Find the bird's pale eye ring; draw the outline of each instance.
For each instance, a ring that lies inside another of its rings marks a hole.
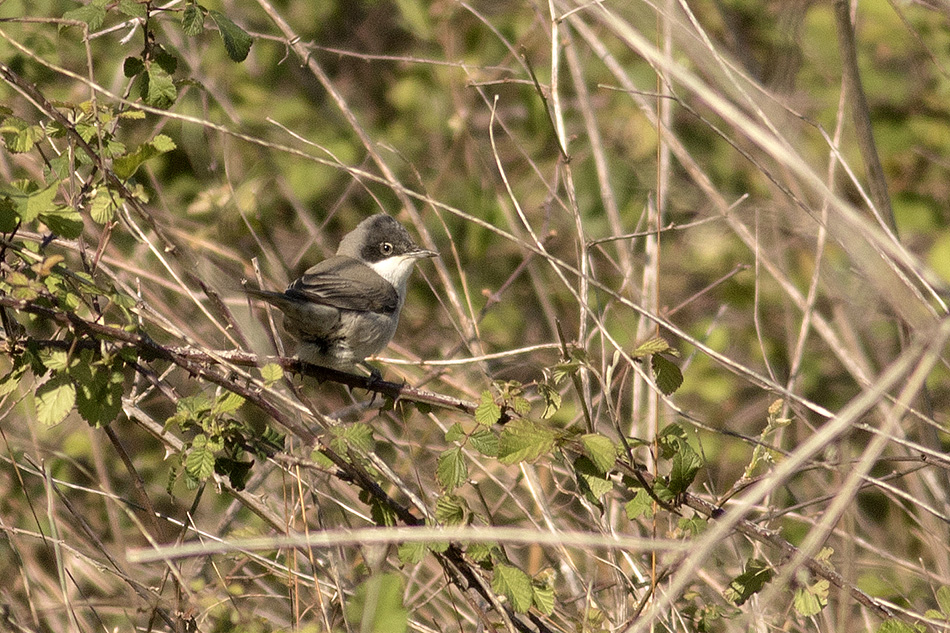
[[[394,248],[392,243],[386,242],[382,242],[379,247],[380,251],[383,255],[388,255],[392,254]]]

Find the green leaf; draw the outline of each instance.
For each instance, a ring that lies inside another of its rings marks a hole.
[[[219,415],[233,413],[239,409],[245,403],[245,398],[232,392],[226,392],[217,398],[211,412],[212,415]]]
[[[525,398],[520,396],[517,396],[512,398],[509,404],[514,411],[519,415],[523,416],[530,412],[531,406],[529,401]]]
[[[45,137],[45,131],[43,127],[38,125],[31,125],[25,121],[16,117],[7,117],[0,125],[0,132],[3,136],[6,147],[12,153],[22,153],[30,151],[35,146],[36,142]]]
[[[5,375],[0,381],[0,396],[4,396],[16,390],[19,385],[22,378],[29,367],[27,363],[20,363],[18,358],[10,372]]]
[[[176,72],[178,63],[178,59],[176,56],[169,53],[163,48],[157,46],[157,50],[154,53],[153,62],[158,65],[158,67],[170,76]]]
[[[243,29],[239,27],[228,17],[216,10],[210,10],[207,12],[217,27],[221,36],[228,55],[234,62],[243,62],[248,55],[253,40]]]
[[[147,14],[145,5],[137,0],[120,0],[118,7],[121,13],[136,18],[145,18]]]
[[[176,148],[175,144],[169,137],[160,134],[148,142],[143,144],[132,153],[116,158],[113,164],[113,169],[117,177],[123,180],[130,178],[144,162]]]
[[[538,384],[538,391],[545,403],[545,407],[541,415],[542,419],[549,419],[560,409],[562,402],[562,397],[560,392],[553,386],[543,382]]]
[[[60,423],[72,409],[76,400],[76,392],[75,387],[66,375],[59,375],[52,378],[38,388],[36,394],[36,402],[37,418],[40,423],[50,426]]]
[[[481,393],[481,399],[479,404],[475,411],[474,415],[476,422],[485,426],[490,426],[498,422],[501,417],[501,409],[495,402],[493,397],[490,391],[486,390]]]
[[[177,89],[171,76],[157,64],[152,64],[146,69],[145,73],[141,76],[140,95],[143,101],[150,106],[163,109],[170,107],[177,100]]]
[[[659,445],[662,459],[670,460],[680,449],[681,445],[688,443],[686,432],[680,425],[674,423],[668,425],[661,430],[657,437],[657,441]]]
[[[625,509],[628,519],[634,520],[642,516],[648,518],[653,517],[653,505],[654,501],[645,490],[640,489],[633,498],[625,504]]]
[[[742,574],[732,580],[724,593],[724,597],[737,606],[741,606],[753,595],[759,591],[772,579],[774,572],[770,566],[764,561],[752,558],[748,561]]]
[[[499,551],[497,543],[489,542],[483,542],[479,543],[471,543],[466,549],[467,556],[473,561],[477,563],[487,562]]]
[[[923,624],[912,625],[896,619],[890,619],[883,622],[877,630],[877,633],[923,633],[926,629]]]
[[[608,438],[599,434],[586,434],[581,437],[581,442],[584,448],[585,453],[599,470],[601,474],[607,474],[615,467],[618,451],[617,446]]]
[[[372,427],[364,423],[354,423],[352,424],[338,426],[333,428],[333,439],[331,442],[331,447],[338,452],[345,453],[352,449],[360,453],[370,453],[375,447],[375,440]]]
[[[71,207],[65,206],[61,206],[40,214],[39,218],[53,233],[68,239],[74,239],[78,237],[82,234],[83,224],[82,218],[78,211]]]
[[[455,447],[444,451],[439,457],[437,463],[437,478],[440,484],[446,492],[450,492],[459,486],[463,484],[468,476],[468,467],[463,457],[461,447]]]
[[[690,445],[684,442],[681,446],[679,451],[673,456],[671,471],[669,477],[669,488],[675,494],[679,494],[685,492],[693,481],[698,471],[703,465],[701,457],[694,451]]]
[[[499,439],[497,435],[489,429],[478,429],[470,436],[469,440],[473,448],[486,457],[497,457],[499,452]]]
[[[505,564],[497,564],[494,569],[491,587],[496,593],[505,596],[515,611],[523,614],[531,608],[534,591],[529,576],[516,567]]]
[[[381,527],[392,527],[396,525],[398,518],[392,508],[382,502],[378,499],[374,497],[370,502],[370,515],[375,525]]]
[[[466,524],[470,515],[470,510],[464,499],[456,495],[450,494],[444,494],[438,498],[436,503],[435,518],[440,524],[449,526]]]
[[[89,4],[69,11],[63,14],[63,18],[69,20],[74,20],[86,23],[91,31],[97,30],[101,28],[104,22],[106,15],[106,7],[108,0],[93,0]]]
[[[539,611],[545,615],[552,615],[554,611],[555,601],[555,593],[553,589],[549,587],[539,587],[533,584],[532,589],[532,600],[533,604]]]
[[[203,394],[195,396],[188,396],[184,398],[179,398],[175,406],[175,417],[179,418],[183,421],[198,421],[205,417],[211,409],[214,404],[209,397]]]
[[[81,381],[76,380],[73,372],[71,372],[77,385],[77,409],[81,416],[90,424],[96,427],[100,427],[111,423],[117,418],[121,410],[124,391],[124,374],[121,369],[110,366],[98,366],[94,372],[90,372],[88,379]],[[85,362],[78,365],[89,367]]]
[[[284,373],[282,367],[275,363],[268,363],[261,368],[261,377],[265,385],[269,386],[283,379]]]
[[[445,432],[445,438],[446,442],[451,443],[457,442],[465,437],[465,433],[462,427],[459,423],[455,423]]]
[[[199,434],[193,439],[191,449],[188,454],[185,461],[185,467],[186,471],[190,476],[199,481],[204,481],[214,473],[215,461],[215,457],[214,452],[209,444],[207,436],[203,434]]]
[[[686,535],[695,537],[705,531],[708,526],[708,522],[704,519],[698,516],[695,516],[690,518],[681,518],[678,520],[677,527]]]
[[[59,371],[66,370],[69,366],[69,355],[66,350],[54,349],[44,349],[39,352],[40,359],[45,367],[50,370]]]
[[[408,612],[403,603],[404,585],[401,577],[395,573],[374,574],[358,587],[353,596],[346,602],[346,611],[353,630],[363,633],[404,633],[408,627]]]
[[[130,57],[125,58],[123,66],[123,73],[125,77],[132,78],[142,73],[145,69],[145,65],[142,59],[138,57]]]
[[[655,353],[652,357],[652,365],[654,376],[657,386],[663,394],[668,396],[674,392],[682,385],[683,377],[679,367],[664,357]]]
[[[43,189],[38,189],[35,184],[31,183],[21,188],[15,187],[7,189],[4,193],[13,202],[17,214],[24,223],[32,222],[42,213],[50,212],[53,208],[53,201],[58,193],[59,180],[54,180]]]
[[[603,496],[613,488],[612,482],[604,477],[603,473],[599,470],[591,460],[584,456],[581,456],[574,461],[574,468],[578,483],[582,491],[587,494],[592,502],[598,503]]]
[[[804,617],[810,617],[818,614],[827,604],[829,589],[830,584],[828,580],[819,580],[814,585],[797,589],[793,599],[793,606],[798,613]]]
[[[942,586],[936,590],[936,599],[941,612],[942,612],[945,619],[950,619],[950,587]]]
[[[197,3],[191,2],[185,7],[182,18],[182,27],[185,34],[189,36],[196,36],[201,34],[204,29],[204,14],[202,9]]]
[[[424,543],[416,542],[407,542],[400,545],[397,551],[397,555],[402,565],[414,565],[420,563],[424,558],[427,551],[427,547]]]
[[[96,192],[90,203],[89,212],[93,221],[99,224],[106,224],[114,219],[117,207],[115,199],[112,193],[108,189],[100,188]]]
[[[20,221],[15,209],[13,202],[7,197],[0,197],[0,232],[5,233],[12,232],[17,226]]]
[[[671,349],[669,343],[661,337],[654,337],[640,344],[630,355],[634,358],[641,358],[652,354],[656,354],[669,351]]]
[[[510,422],[502,429],[499,440],[499,460],[505,464],[512,464],[523,461],[531,461],[552,450],[557,436],[555,431],[529,419],[517,419]]]

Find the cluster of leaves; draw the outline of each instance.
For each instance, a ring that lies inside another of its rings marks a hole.
[[[269,426],[259,433],[250,428],[246,422],[238,419],[233,415],[246,403],[244,398],[232,392],[224,392],[212,397],[202,394],[179,399],[176,404],[176,413],[167,420],[166,427],[175,426],[191,437],[181,454],[185,483],[189,489],[195,489],[214,474],[227,477],[231,486],[237,490],[243,490],[255,462],[248,455],[256,455],[261,459],[283,448],[284,437]],[[266,365],[261,370],[262,380],[267,387],[282,378],[282,371],[278,365]],[[169,492],[181,470],[175,469],[171,472],[168,486]]]
[[[37,418],[42,424],[53,425],[61,422],[74,407],[87,422],[96,426],[109,424],[120,412],[127,366],[137,361],[137,351],[131,348],[104,343],[98,344],[69,331],[61,338],[43,342],[30,338],[19,344],[14,343],[20,334],[20,326],[4,311],[2,316],[12,360],[12,368],[0,382],[0,396],[13,392],[30,373],[36,381],[42,382],[34,394]],[[69,271],[63,264],[63,257],[59,255],[41,256],[42,245],[25,243],[7,250],[16,254],[16,262],[0,282],[0,292],[17,299],[33,302],[37,305],[74,313],[78,311],[106,311],[120,322],[115,327],[134,329],[134,299],[115,290],[101,290],[87,273]]]
[[[563,399],[557,385],[585,365],[583,354],[575,353],[571,359],[550,371],[548,380],[536,386],[544,409],[539,419],[530,417],[532,406],[525,386],[515,381],[496,381],[492,390],[483,391],[471,423],[456,422],[444,433],[448,447],[437,458],[436,477],[443,491],[436,501],[434,520],[436,525],[453,526],[487,524],[487,519],[474,512],[461,492],[469,477],[469,461],[474,457],[492,459],[505,466],[551,457],[570,463],[580,493],[598,507],[615,486],[611,478],[625,447],[603,434],[558,428],[550,422],[560,407]],[[492,574],[492,589],[506,599],[517,613],[526,613],[532,607],[545,614],[553,613],[555,602],[553,575],[547,571],[531,576],[512,563],[499,546],[491,543],[477,543],[466,546],[465,554]],[[659,441],[661,458],[671,464],[669,475],[657,478],[651,493],[673,503],[689,487],[703,462],[686,441],[685,431],[677,425],[670,425]],[[371,428],[363,423],[333,429],[335,450],[349,454],[371,450],[374,443]],[[418,564],[427,552],[444,552],[449,544],[442,542],[428,543],[405,543],[398,549],[402,564]],[[384,507],[366,494],[362,499],[371,506],[373,519],[380,525],[394,525],[397,519]],[[655,339],[636,351],[638,357],[675,352]],[[656,376],[663,375],[668,387],[673,390],[682,379],[670,380],[671,369],[656,370]],[[629,489],[638,489],[642,483],[625,475],[622,479]],[[633,438],[623,438],[628,451],[645,443]]]
[[[99,30],[105,23],[111,10],[124,19],[131,18],[143,21],[145,45],[141,56],[125,58],[124,71],[126,78],[134,79],[142,102],[154,108],[167,109],[175,103],[178,97],[178,86],[174,78],[178,65],[178,58],[155,40],[154,29],[148,21],[164,15],[165,11],[152,9],[150,5],[132,0],[121,0],[117,3],[100,0],[94,0],[88,4],[65,13],[63,18],[84,23],[91,30]],[[184,8],[180,22],[183,32],[190,37],[200,36],[205,31],[205,16],[209,17],[215,25],[230,59],[236,62],[243,62],[249,53],[253,40],[246,32],[220,11],[208,9],[196,2],[189,2]]]

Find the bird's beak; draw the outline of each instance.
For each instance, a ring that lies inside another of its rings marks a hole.
[[[440,253],[433,251],[424,249],[420,249],[410,253],[413,257],[418,259],[438,257]]]

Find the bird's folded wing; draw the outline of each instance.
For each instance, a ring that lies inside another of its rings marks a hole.
[[[347,257],[336,256],[323,261],[309,269],[301,277],[290,284],[285,294],[290,298],[307,300],[345,310],[364,311],[389,314],[398,308],[398,295],[394,286],[360,261]]]

